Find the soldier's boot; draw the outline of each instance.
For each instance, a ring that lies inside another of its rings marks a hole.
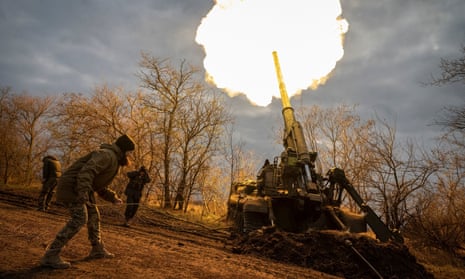
[[[94,245],[92,245],[92,249],[90,253],[87,257],[87,259],[91,259],[110,258],[114,258],[115,255],[104,248],[104,246],[102,242],[99,243]]]
[[[68,262],[62,260],[60,256],[61,248],[57,248],[53,249],[49,248],[46,252],[44,256],[42,258],[40,262],[40,265],[44,267],[50,267],[56,269],[66,269],[70,267],[72,265]]]

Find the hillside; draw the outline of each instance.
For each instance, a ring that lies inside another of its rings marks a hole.
[[[217,229],[186,221],[153,208],[142,207],[135,224],[129,228],[121,226],[124,207],[118,207],[107,204],[101,205],[102,221],[102,234],[107,248],[117,256],[113,259],[104,259],[89,261],[84,260],[90,249],[85,228],[78,233],[63,250],[62,257],[73,264],[69,270],[55,270],[40,267],[39,262],[47,245],[68,219],[65,209],[54,204],[50,211],[46,213],[35,211],[36,197],[23,191],[1,190],[0,195],[0,211],[1,217],[0,244],[2,248],[0,255],[0,278],[7,278],[258,278],[357,278],[380,278],[354,253],[349,253],[350,249],[325,235],[326,242],[319,238],[272,232],[263,235],[253,234],[245,238],[232,238],[224,223],[218,223]],[[410,255],[406,246],[388,248],[394,257],[381,250],[377,250],[373,253],[387,257],[385,261],[373,260],[371,264],[380,265],[378,269],[384,278],[433,278],[432,270],[436,271],[435,278],[463,278],[465,273],[462,269],[446,273],[439,268],[430,268],[430,273]],[[352,240],[356,246],[357,240]]]

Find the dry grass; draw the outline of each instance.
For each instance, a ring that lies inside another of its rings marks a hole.
[[[418,241],[413,241],[407,238],[406,237],[405,243],[409,248],[410,252],[416,257],[418,262],[422,264],[429,272],[433,273],[436,279],[465,278],[465,258],[460,258],[448,252],[434,247],[428,246],[422,244]]]

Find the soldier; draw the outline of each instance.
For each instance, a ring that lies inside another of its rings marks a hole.
[[[129,228],[129,222],[135,215],[138,209],[141,196],[145,184],[150,182],[151,180],[144,166],[143,166],[137,171],[128,172],[127,175],[130,179],[125,190],[125,194],[127,197],[127,203],[125,213],[125,226]]]
[[[268,159],[266,159],[263,166],[262,166],[257,175],[257,185],[258,195],[264,195],[266,179],[266,172],[270,167],[270,163]]]
[[[61,202],[68,208],[71,217],[67,224],[57,234],[55,239],[49,246],[40,262],[42,266],[60,269],[69,268],[71,263],[61,260],[60,253],[62,249],[75,234],[87,223],[88,238],[93,247],[87,259],[104,258],[112,258],[115,256],[106,250],[101,239],[100,228],[100,215],[96,203],[95,192],[102,198],[115,204],[122,204],[122,201],[115,192],[108,188],[118,171],[120,166],[124,166],[128,164],[127,152],[134,150],[135,146],[134,142],[128,135],[122,135],[112,144],[101,144],[100,149],[90,153],[74,162],[64,173],[59,182],[57,188],[57,202]]]
[[[38,200],[38,211],[46,211],[49,207],[49,205],[54,194],[57,183],[57,179],[61,176],[61,164],[54,156],[48,155],[43,158],[43,163],[42,188]]]

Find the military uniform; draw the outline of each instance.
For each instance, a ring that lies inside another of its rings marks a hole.
[[[125,226],[129,226],[129,222],[135,215],[138,209],[143,189],[145,184],[150,182],[151,180],[146,171],[142,166],[138,171],[134,171],[126,173],[130,180],[125,190],[125,194],[127,197],[127,204],[125,212]]]
[[[122,202],[115,192],[108,188],[113,179],[118,172],[119,166],[127,164],[126,151],[134,150],[134,143],[130,137],[123,135],[114,144],[102,144],[99,150],[94,151],[79,159],[74,163],[65,171],[58,184],[56,196],[56,201],[61,203],[68,208],[71,218],[68,222],[57,235],[55,239],[48,249],[41,261],[41,266],[48,266],[54,268],[68,268],[70,264],[61,260],[59,254],[63,248],[73,236],[77,234],[82,227],[87,223],[88,234],[88,238],[92,246],[92,250],[88,258],[112,257],[115,256],[104,249],[101,239],[100,228],[100,216],[95,199],[95,193],[105,200],[114,203],[120,203]]]
[[[42,188],[38,200],[38,210],[44,211],[48,208],[52,198],[55,192],[55,189],[57,185],[58,178],[62,177],[61,176],[61,165],[59,161],[53,156],[44,156],[43,161],[43,172],[42,176],[43,182]]]

